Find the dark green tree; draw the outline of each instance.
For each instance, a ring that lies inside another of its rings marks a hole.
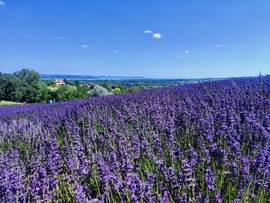
[[[111,91],[111,87],[108,80],[107,79],[103,81],[101,85],[102,87],[106,89],[110,92]]]
[[[0,71],[0,99],[1,101],[4,97],[4,87],[5,83],[4,85],[2,81],[3,75]]]
[[[55,82],[52,80],[43,80],[44,83],[48,86],[55,86]]]
[[[81,83],[79,80],[75,80],[74,82],[76,87],[80,87],[79,86]]]
[[[23,69],[19,71],[17,71],[13,74],[15,78],[19,79],[22,83],[22,84],[27,85],[34,85],[38,83],[41,79],[41,78],[38,72],[37,72],[33,70],[27,69]]]
[[[88,97],[88,88],[84,86],[79,86],[79,87],[75,89],[71,87],[67,86],[69,85],[63,85],[65,86],[60,86],[54,93],[54,98],[58,101],[62,101],[78,99],[83,99]]]
[[[15,79],[11,74],[2,74],[1,72],[0,79],[0,99],[10,101],[20,101],[21,96],[22,98],[22,94],[18,89],[19,85],[19,80]]]
[[[14,78],[18,80],[19,84],[17,91],[19,91],[20,95],[22,95],[21,99],[20,97],[20,102],[32,103],[33,102],[40,102],[40,92],[44,86],[40,76],[39,73],[33,70],[27,69],[23,69],[19,71],[18,71],[13,74]]]
[[[78,86],[74,93],[75,93],[75,97],[78,99],[83,99],[88,97],[88,88],[85,86]]]
[[[47,87],[46,83],[45,83],[42,81],[40,81],[38,94],[37,97],[38,97],[38,101],[43,103],[47,103],[51,98],[52,91]]]
[[[55,92],[55,97],[56,101],[62,101],[69,100],[70,96],[69,95],[70,93],[69,92],[71,91],[68,85],[62,85],[64,86],[60,86]]]

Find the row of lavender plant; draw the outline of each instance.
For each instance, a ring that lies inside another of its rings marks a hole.
[[[262,203],[270,201],[270,76],[248,79],[237,79],[202,83],[140,91],[133,93],[51,104],[42,104],[4,107],[0,108],[0,202],[7,202],[164,202],[235,202],[255,202]]]

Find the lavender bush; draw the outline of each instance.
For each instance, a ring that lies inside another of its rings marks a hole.
[[[270,76],[256,78],[227,80],[140,91],[121,95],[114,95],[59,103],[1,107],[0,112],[0,202],[86,202],[90,203],[99,202],[175,202],[179,203],[190,202],[212,202],[267,203],[270,199]]]

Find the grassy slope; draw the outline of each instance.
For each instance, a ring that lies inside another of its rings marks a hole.
[[[51,91],[55,91],[60,87],[62,86],[60,85],[57,85],[53,86],[48,86],[48,87]],[[67,86],[73,89],[76,89],[78,87],[74,86],[69,85]]]
[[[21,103],[16,102],[6,101],[2,100],[0,103],[0,105],[10,105],[19,104],[23,104]]]

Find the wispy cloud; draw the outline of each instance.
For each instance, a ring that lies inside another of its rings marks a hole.
[[[58,37],[59,40],[63,40],[67,38],[64,37]]]
[[[114,51],[115,53],[119,53],[121,51],[115,50]]]
[[[88,11],[85,15],[85,17],[87,17],[91,15],[92,15],[93,12],[91,10],[89,13]]]
[[[82,48],[86,48],[90,47],[86,44],[85,44],[80,47]]]
[[[2,6],[6,3],[5,2],[0,0],[0,6]]]
[[[161,34],[159,33],[155,33],[154,32],[153,37],[159,39],[161,38]]]
[[[153,32],[150,30],[146,30],[143,32],[149,34]]]
[[[39,38],[28,34],[23,34],[23,37],[29,39],[37,39]]]
[[[187,50],[184,51],[186,54],[190,52]]]
[[[182,58],[184,56],[180,55],[178,55],[174,57],[178,58]]]
[[[125,50],[124,56],[126,56],[128,51],[128,45]]]
[[[219,44],[215,46],[218,48],[223,47],[221,46],[223,45]]]

